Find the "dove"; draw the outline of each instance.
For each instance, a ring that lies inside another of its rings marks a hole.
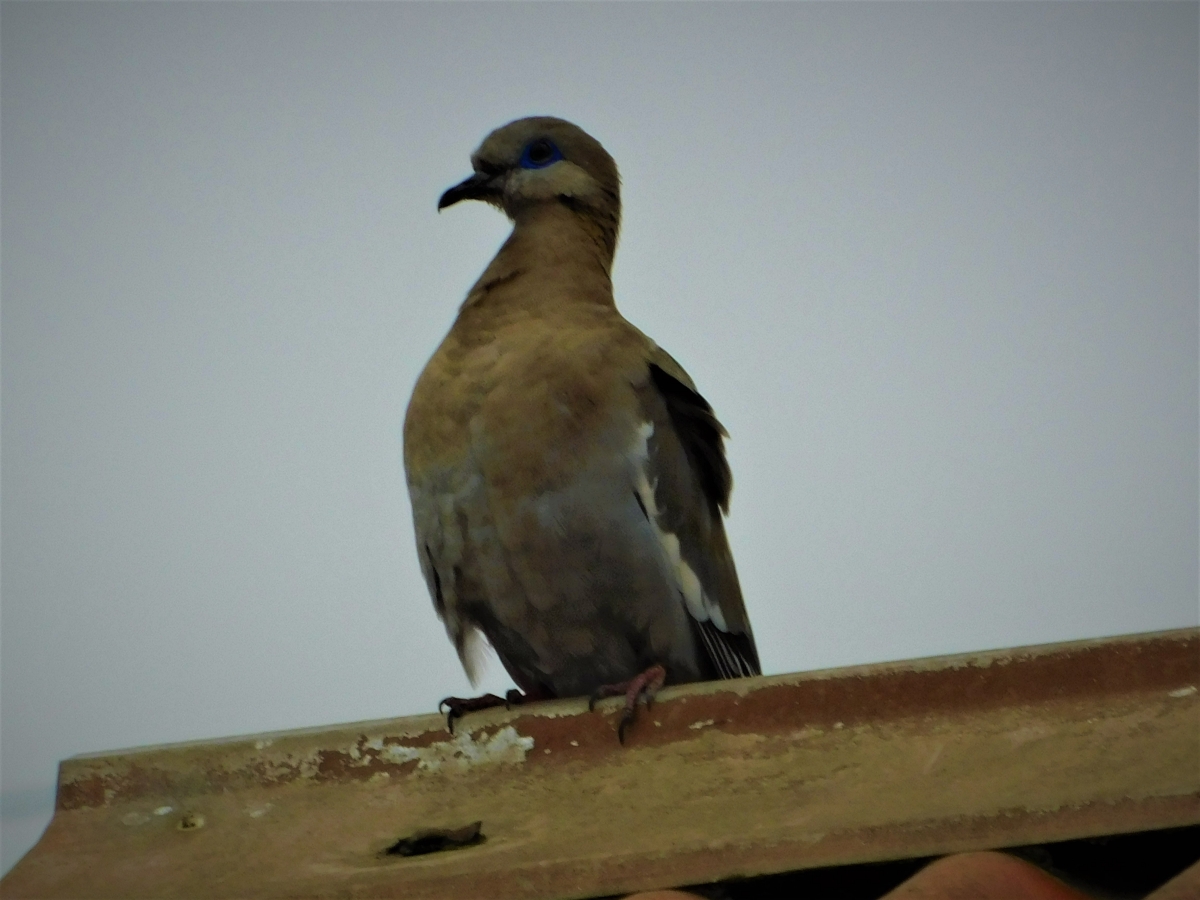
[[[725,430],[680,363],[619,314],[610,279],[622,215],[617,164],[599,142],[571,122],[542,115],[514,121],[491,132],[471,157],[473,174],[441,195],[439,211],[469,199],[496,206],[513,222],[512,232],[465,297],[452,327],[417,379],[404,421],[404,460],[420,565],[434,605],[473,685],[489,644],[519,689],[506,697],[447,698],[448,720],[490,705],[574,696],[626,696],[618,730],[622,743],[640,700],[648,704],[663,685],[761,674],[759,658],[724,527],[733,481],[724,451]]]

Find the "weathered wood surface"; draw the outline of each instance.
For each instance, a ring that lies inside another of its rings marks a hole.
[[[794,869],[1043,842],[1200,822],[1200,628],[1178,631],[666,689],[619,746],[614,729],[617,699],[588,714],[584,700],[560,701],[470,715],[452,737],[434,715],[78,757],[61,764],[56,814],[42,839],[0,884],[2,897],[482,898],[580,898]],[[386,847],[426,829],[459,828],[480,820],[485,841],[465,848],[413,857],[386,855]]]

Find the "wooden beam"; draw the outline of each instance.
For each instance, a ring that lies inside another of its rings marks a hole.
[[[589,714],[582,699],[470,714],[451,736],[441,717],[432,715],[78,757],[61,763],[56,814],[41,841],[0,883],[4,898],[62,897],[553,898],[582,898],[806,868],[993,848],[1200,823],[1200,628],[1161,633],[669,688],[634,723],[622,748],[615,734],[617,699]],[[409,856],[386,852],[404,838],[408,849],[465,846]]]

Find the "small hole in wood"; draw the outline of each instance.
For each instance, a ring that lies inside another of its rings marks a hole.
[[[483,843],[486,839],[481,830],[482,822],[478,821],[457,829],[434,829],[424,830],[398,840],[384,851],[384,855],[397,856],[415,856],[463,848]]]
[[[205,817],[201,814],[193,812],[188,812],[183,815],[176,827],[178,830],[185,831],[195,830],[201,828],[205,825]]]

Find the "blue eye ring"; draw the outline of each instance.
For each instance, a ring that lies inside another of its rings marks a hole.
[[[519,163],[522,168],[529,169],[539,169],[544,168],[564,158],[562,153],[556,145],[547,138],[542,137],[531,141],[524,149]]]

